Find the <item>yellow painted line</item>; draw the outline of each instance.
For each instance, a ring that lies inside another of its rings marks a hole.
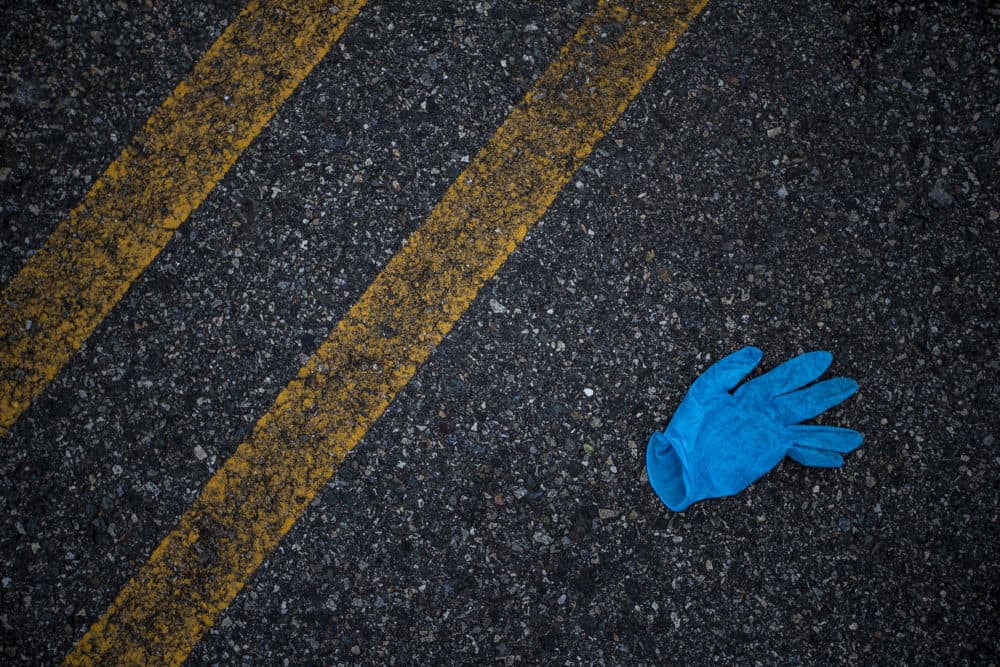
[[[602,4],[572,38],[400,251],[391,260],[257,424],[249,437],[207,484],[197,499],[68,657],[67,664],[124,663],[180,663],[326,483],[335,470],[469,306],[484,282],[493,276],[648,79],[707,0],[680,0],[672,2],[636,2],[631,6]]]
[[[356,16],[365,0],[252,0],[234,20],[112,164],[96,182],[84,198],[0,294],[0,432],[2,436],[73,355],[197,207]]]

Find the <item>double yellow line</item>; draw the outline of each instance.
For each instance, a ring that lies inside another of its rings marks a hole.
[[[124,663],[180,663],[334,473],[336,469],[469,306],[484,283],[498,270],[648,79],[707,0],[640,1],[598,5],[417,230],[391,260],[256,425],[250,436],[207,484],[194,503],[68,656],[67,664]],[[152,215],[165,207],[162,196],[135,216],[112,218],[112,236],[90,209],[105,205],[103,216],[118,209],[130,191],[141,200],[139,174],[130,174],[141,151],[132,147],[104,174],[111,197],[97,187],[46,247],[46,254],[30,263],[3,295],[25,296],[2,312],[26,319],[37,317],[30,309],[41,308],[40,332],[53,326],[58,332],[37,343],[22,323],[23,334],[3,331],[17,345],[2,358],[5,380],[14,360],[32,383],[18,393],[3,385],[11,421],[68,358],[166,241],[172,231],[211,188],[202,184],[173,197],[169,215]],[[333,15],[318,2],[297,14],[304,3],[252,3],[195,69],[202,74],[251,53],[277,67],[262,51],[280,47],[301,66],[299,81],[338,35],[362,3],[345,4]],[[242,124],[241,143],[226,143],[225,158],[189,157],[194,168],[183,175],[171,171],[176,182],[210,176],[217,181],[267,118]],[[51,284],[43,274],[65,261],[109,276],[94,290],[84,289],[84,269],[55,274]],[[220,106],[183,82],[174,95],[216,111]],[[59,348],[62,361],[37,370],[34,358],[49,348]],[[293,49],[281,39],[294,23],[304,34]],[[267,117],[292,89],[275,85]],[[168,101],[136,142],[140,147],[157,117],[181,103]],[[58,296],[46,298],[25,286],[40,283]],[[275,39],[255,47],[246,42],[253,35],[273,35]],[[75,288],[88,294],[79,305],[67,300]],[[265,13],[287,28],[273,28],[260,21]],[[187,137],[189,132],[176,124],[170,136]],[[82,244],[73,241],[80,226],[87,231]],[[267,76],[252,77],[264,91]],[[116,241],[120,256],[105,246]],[[123,257],[130,268],[117,267]]]

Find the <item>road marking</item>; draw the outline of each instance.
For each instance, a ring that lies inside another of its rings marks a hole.
[[[638,92],[707,0],[637,1],[632,9],[600,4],[427,217],[367,289],[222,468],[211,478],[197,499],[67,658],[67,664],[119,663],[180,663],[332,476],[339,465],[466,310],[485,281],[492,277]]]
[[[8,429],[35,398],[40,394],[188,218],[357,15],[365,0],[252,0],[151,117],[129,145],[96,182],[84,198],[0,294],[0,436]]]

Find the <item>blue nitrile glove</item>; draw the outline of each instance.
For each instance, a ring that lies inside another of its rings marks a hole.
[[[747,346],[713,364],[693,384],[664,432],[653,433],[648,443],[646,460],[649,480],[655,492],[670,509],[680,512],[701,499],[733,495],[743,490],[778,464],[786,454],[804,466],[839,467],[844,463],[841,454],[855,450],[864,439],[858,431],[828,426],[798,424],[842,402],[857,390],[857,382],[848,378],[834,378],[803,388],[823,374],[833,360],[829,352],[812,352],[795,357],[729,393],[761,360],[763,351]]]

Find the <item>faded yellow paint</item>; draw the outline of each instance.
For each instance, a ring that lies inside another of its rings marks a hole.
[[[255,0],[250,2],[158,109],[77,206],[0,294],[0,436],[9,428],[78,349],[233,164],[296,87],[328,51],[359,11],[365,0]]]
[[[231,601],[365,433],[441,341],[484,284],[497,271],[650,76],[706,0],[599,5],[429,215],[283,391],[246,440],[208,483],[190,508],[70,654],[67,663],[178,664]]]

